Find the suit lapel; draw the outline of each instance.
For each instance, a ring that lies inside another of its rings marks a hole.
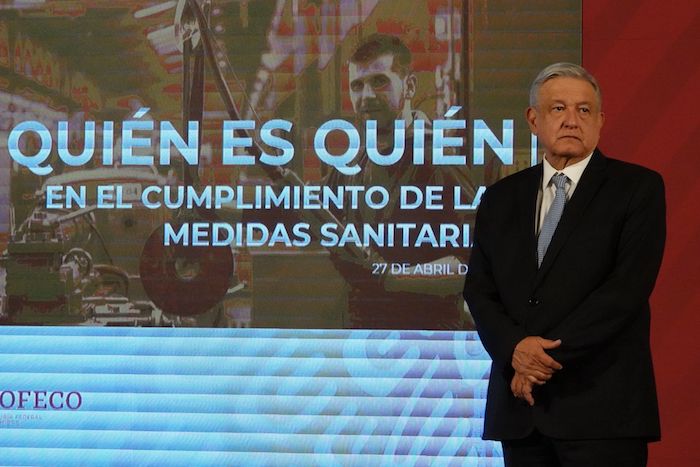
[[[535,280],[535,287],[539,284],[552,265],[562,247],[582,217],[585,210],[597,192],[605,177],[606,159],[597,149],[593,155],[589,164],[584,171],[577,187],[571,199],[567,202],[560,220],[546,253],[541,266],[537,272]],[[536,251],[536,240],[533,240],[533,251]]]
[[[537,270],[535,222],[538,194],[541,183],[543,171],[543,167],[541,162],[533,171],[531,175],[522,186],[519,201],[522,206],[518,211],[520,214],[519,224],[522,231],[526,232],[527,243],[526,244],[526,261],[525,265],[527,273],[533,275],[529,278],[533,277]]]

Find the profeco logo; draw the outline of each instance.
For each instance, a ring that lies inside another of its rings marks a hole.
[[[78,410],[82,404],[82,396],[80,392],[73,391],[69,392],[57,391],[37,391],[23,390],[17,391],[5,390],[0,393],[0,408],[6,409],[45,410]]]

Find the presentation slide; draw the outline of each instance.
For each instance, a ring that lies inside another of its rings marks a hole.
[[[461,295],[469,261],[476,211],[486,186],[542,160],[524,116],[530,83],[540,69],[554,61],[582,62],[581,1],[427,0],[136,0],[4,1],[0,15],[0,252],[0,463],[18,465],[430,465],[502,466],[501,444],[481,440],[490,360],[479,341],[470,312]]]

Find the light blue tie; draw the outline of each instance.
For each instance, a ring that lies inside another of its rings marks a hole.
[[[562,215],[566,201],[566,195],[565,184],[569,179],[564,173],[557,173],[552,177],[551,181],[556,187],[555,197],[549,210],[545,217],[538,239],[537,252],[538,250],[538,267],[541,266],[543,259]]]

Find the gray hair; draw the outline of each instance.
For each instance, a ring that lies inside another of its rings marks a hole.
[[[568,77],[581,79],[586,81],[591,84],[596,94],[598,107],[600,111],[602,107],[602,95],[597,80],[586,70],[582,67],[573,63],[559,62],[550,65],[544,68],[537,76],[530,86],[529,97],[529,106],[536,107],[538,94],[541,87],[546,81],[556,77]]]

